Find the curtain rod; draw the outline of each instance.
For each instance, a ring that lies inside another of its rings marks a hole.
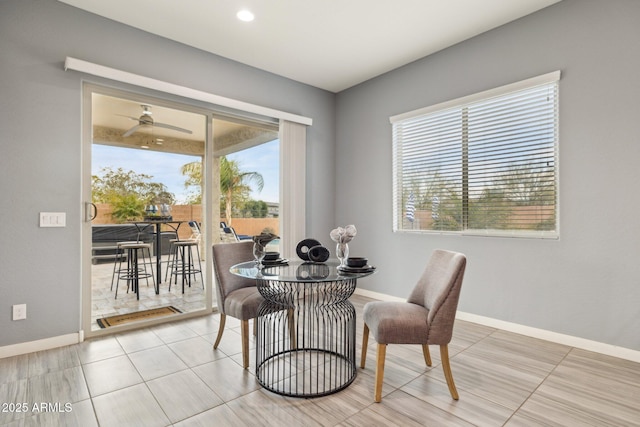
[[[72,70],[142,87],[218,105],[261,115],[289,121],[309,126],[312,126],[312,119],[307,117],[301,116],[224,97],[179,85],[124,71],[108,67],[71,57],[66,57],[64,65],[65,71]]]

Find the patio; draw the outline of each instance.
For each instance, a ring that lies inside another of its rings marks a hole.
[[[140,299],[136,300],[136,293],[131,291],[127,292],[126,281],[121,280],[118,290],[118,298],[115,300],[115,280],[112,290],[111,285],[114,265],[112,261],[92,265],[92,283],[91,328],[92,332],[101,329],[97,322],[99,318],[129,313],[166,306],[172,306],[184,312],[199,310],[205,307],[205,291],[199,275],[192,277],[192,287],[185,286],[185,291],[183,295],[180,279],[177,284],[172,284],[169,291],[169,281],[165,276],[165,271],[169,255],[162,255],[162,274],[163,280],[160,286],[160,292],[157,296],[150,278],[148,287],[144,278],[140,282]],[[153,262],[155,274],[155,257]],[[204,271],[204,264],[207,260],[202,260]]]

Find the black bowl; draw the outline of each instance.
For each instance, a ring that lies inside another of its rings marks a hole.
[[[347,265],[350,267],[359,268],[364,267],[367,265],[368,259],[363,257],[349,257],[347,260]]]
[[[279,252],[266,252],[264,258],[265,261],[273,261],[278,260],[280,255]]]

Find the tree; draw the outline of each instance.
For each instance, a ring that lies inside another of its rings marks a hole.
[[[146,204],[134,194],[125,194],[113,198],[111,204],[113,208],[112,213],[112,217],[119,223],[138,219],[143,215]]]
[[[261,200],[258,201],[254,200],[250,200],[245,202],[242,210],[243,217],[256,218],[265,218],[268,213],[268,207],[267,203]]]
[[[227,224],[231,225],[234,214],[233,208],[239,209],[244,203],[248,201],[250,192],[252,188],[250,184],[255,184],[259,192],[263,189],[264,183],[262,175],[257,172],[244,172],[240,170],[240,166],[238,162],[234,160],[228,160],[224,155],[220,159],[220,182],[221,204],[221,211],[224,210]],[[184,165],[181,169],[182,173],[188,177],[184,184],[186,188],[193,186],[201,186],[202,178],[202,162],[192,162]]]
[[[251,188],[248,183],[255,182],[259,192],[264,188],[264,181],[262,175],[257,172],[241,172],[238,161],[228,161],[225,156],[220,158],[220,191],[225,204],[225,218],[230,226],[232,222],[232,206],[234,201],[244,202],[248,199]]]
[[[144,174],[138,174],[133,171],[124,171],[121,167],[114,171],[111,167],[101,168],[99,175],[92,175],[92,202],[97,203],[107,203],[113,207],[113,217],[118,222],[123,222],[140,218],[144,215],[144,207],[148,204],[174,204],[175,196],[169,192],[164,184],[149,181],[154,177]]]
[[[202,204],[202,162],[191,162],[181,166],[181,174],[187,177],[184,184],[185,189],[189,189],[191,187],[195,187],[195,191],[192,191],[187,198],[186,202],[189,204]]]
[[[497,185],[516,205],[547,205],[555,203],[555,187],[553,179],[553,169],[550,167],[541,167],[532,162],[528,164],[512,166],[504,173],[497,178]]]
[[[468,229],[522,229],[553,230],[555,226],[555,209],[556,191],[552,166],[538,166],[534,162],[510,167],[502,173],[497,173],[492,181],[484,183],[483,187],[476,185],[475,191],[471,192],[465,201],[462,190],[462,184],[453,179],[446,179],[439,171],[423,173],[420,178],[410,182],[403,194],[403,207],[410,193],[414,196],[416,209],[431,211],[433,221],[429,229],[448,231]]]
[[[453,178],[439,172],[431,170],[421,174],[420,179],[413,179],[409,184],[403,197],[403,206],[406,206],[409,194],[413,194],[415,201],[415,208],[418,210],[431,211],[431,222],[430,226],[423,225],[423,227],[434,230],[445,231],[451,231],[460,230],[462,225],[462,208],[461,185]]]

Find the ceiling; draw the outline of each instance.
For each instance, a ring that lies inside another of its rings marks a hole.
[[[183,110],[177,104],[174,108],[165,101],[154,100],[146,97],[136,99],[134,95],[124,96],[111,96],[94,92],[92,96],[92,139],[94,143],[122,147],[200,156],[204,155],[206,120],[205,115]],[[265,124],[249,123],[237,119],[214,117],[212,127],[212,136],[214,141],[215,155],[220,156],[251,147],[276,139],[278,135],[277,130]],[[167,124],[189,130],[191,133],[154,126],[142,126],[130,135],[125,136],[128,130],[139,124],[138,120],[143,114],[143,105],[147,107],[154,123]]]
[[[561,0],[376,0],[179,0],[58,0],[65,3],[148,32],[331,92],[338,92],[553,4]],[[255,20],[248,22],[239,21],[235,15],[243,7],[255,13]]]

